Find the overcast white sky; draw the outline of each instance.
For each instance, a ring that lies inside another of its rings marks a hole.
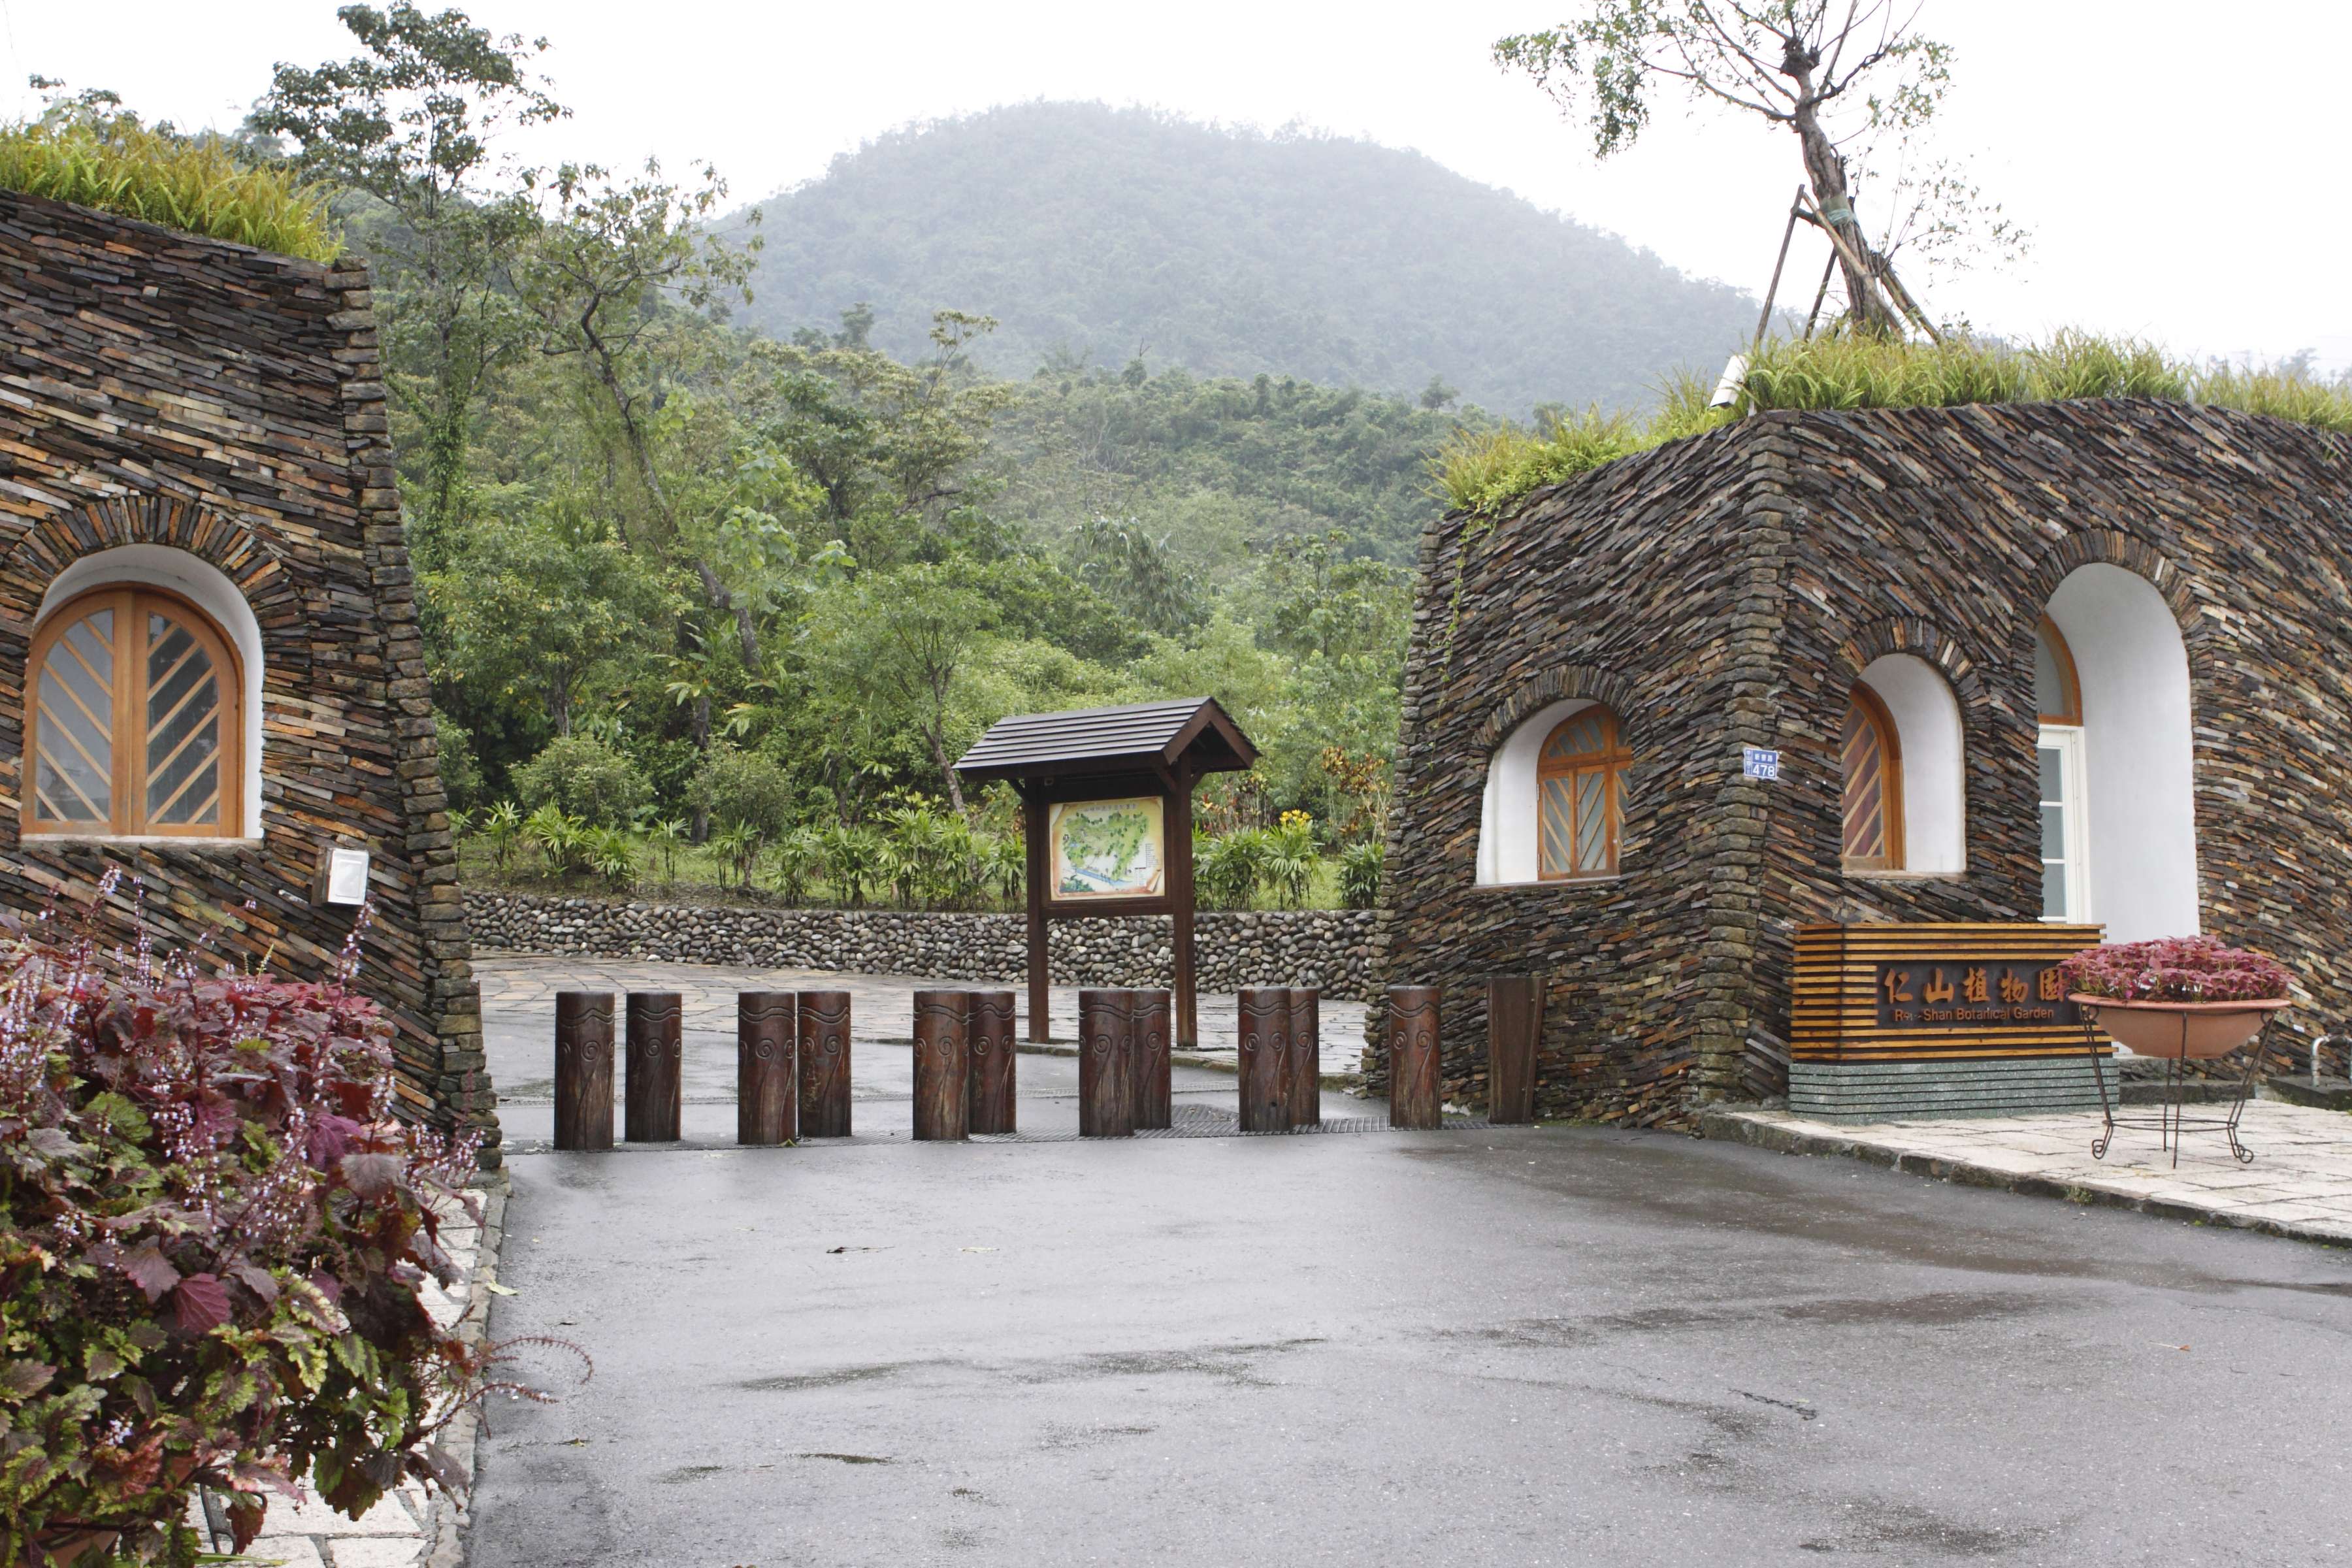
[[[1150,104],[1205,119],[1274,126],[1295,121],[1421,151],[1456,171],[1629,237],[1685,270],[1762,291],[1798,168],[1792,139],[1716,115],[1664,114],[1640,147],[1603,166],[1534,88],[1489,63],[1493,38],[1555,20],[1563,0],[1453,0],[1448,5],[1210,0],[1157,8],[1030,1],[749,5],[706,0],[479,0],[464,7],[481,24],[551,37],[548,69],[576,118],[560,130],[562,154],[614,163],[713,158],[747,198],[819,175],[832,156],[893,125],[1040,97]],[[2343,165],[2342,101],[2352,86],[2352,0],[1924,0],[1923,29],[1958,47],[1957,87],[1937,140],[1940,151],[1973,153],[1982,184],[2036,232],[2035,249],[2015,270],[1939,282],[1927,303],[2007,334],[2038,334],[2067,323],[2152,337],[2184,353],[2272,357],[2311,347],[2333,368],[2352,367],[2352,211]],[[24,110],[27,71],[115,89],[142,112],[190,123],[234,124],[280,58],[312,64],[352,52],[329,0],[0,0],[1,109]],[[1808,296],[1821,257],[1790,267]]]

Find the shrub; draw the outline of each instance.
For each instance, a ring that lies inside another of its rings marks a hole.
[[[531,761],[514,770],[514,779],[524,807],[535,812],[550,806],[593,826],[623,826],[651,799],[650,786],[632,763],[603,742],[583,734],[554,740]]]
[[[432,713],[437,742],[440,778],[451,810],[470,812],[481,804],[483,779],[470,740],[464,727],[436,708]]]
[[[778,891],[785,903],[797,906],[805,900],[809,884],[824,865],[824,838],[814,828],[802,826],[784,834],[778,839],[772,852],[777,876]]]
[[[56,107],[38,120],[0,127],[0,187],[103,210],[155,224],[320,262],[332,261],[341,249],[329,221],[324,193],[278,169],[243,169],[218,138],[180,136],[168,126],[144,127],[135,115],[86,99]]]
[[[306,1477],[331,1506],[356,1518],[405,1476],[446,1483],[453,1473],[431,1439],[461,1401],[479,1391],[482,1357],[433,1321],[418,1293],[425,1278],[456,1283],[436,1216],[473,1165],[470,1137],[444,1138],[391,1121],[392,1025],[338,984],[298,984],[142,961],[126,977],[100,975],[86,943],[68,954],[16,943],[0,960],[0,1563],[194,1563],[197,1544],[184,1520],[199,1483],[226,1492],[239,1549],[258,1531],[269,1486]]]
[[[479,832],[489,845],[496,870],[502,875],[509,871],[517,848],[523,837],[523,819],[516,803],[501,802],[485,812],[480,818]]]
[[[710,753],[690,785],[689,799],[723,827],[745,827],[761,843],[782,834],[792,815],[793,788],[784,770],[766,755],[720,747]]]
[[[1196,841],[1194,874],[1196,895],[1211,908],[1228,910],[1247,910],[1260,887],[1269,852],[1268,836],[1264,829],[1244,829]]]
[[[634,886],[640,868],[640,850],[635,837],[625,829],[594,829],[586,831],[579,856],[582,862],[616,889]]]
[[[567,877],[583,865],[592,829],[551,804],[539,808],[522,824],[522,835],[539,848],[548,872],[558,877]]]
[[[854,906],[864,904],[867,889],[874,879],[882,858],[882,847],[879,838],[869,830],[835,823],[822,831],[824,868],[826,880],[831,883],[836,895]]]
[[[1348,909],[1363,910],[1378,908],[1381,890],[1385,847],[1380,840],[1362,840],[1345,848],[1339,858],[1339,885],[1342,902]]]
[[[2293,978],[2284,967],[2262,952],[2227,947],[2215,939],[2200,936],[2134,943],[2106,944],[2079,952],[2061,964],[2063,984],[2070,992],[2128,1001],[2207,1002],[2284,999],[2289,995]]]
[[[1310,816],[1301,811],[1284,812],[1276,827],[1266,834],[1266,852],[1262,864],[1262,879],[1282,904],[1297,909],[1306,901],[1319,857]]]

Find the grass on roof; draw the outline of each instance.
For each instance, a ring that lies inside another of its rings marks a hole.
[[[2105,397],[2143,397],[2205,403],[2352,435],[2352,374],[2325,381],[2293,367],[2192,367],[2144,342],[2068,331],[2042,344],[2015,347],[1969,341],[1921,345],[1846,336],[1769,342],[1749,363],[1738,405],[1722,410],[1706,406],[1712,385],[1684,374],[1667,384],[1662,407],[1644,420],[1592,410],[1538,426],[1462,432],[1430,462],[1435,492],[1454,510],[1492,517],[1537,488],[1565,481],[1610,461],[1767,410],[1843,410],[1943,406]]]
[[[321,263],[334,260],[341,247],[327,216],[325,195],[278,169],[242,167],[220,141],[143,126],[132,115],[82,112],[0,125],[0,187],[85,206]]]

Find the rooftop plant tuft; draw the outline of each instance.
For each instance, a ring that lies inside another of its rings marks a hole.
[[[167,125],[147,126],[101,95],[84,95],[53,107],[37,119],[0,125],[0,188],[87,206],[192,233],[320,262],[333,261],[341,247],[327,215],[325,192],[280,169],[241,165],[228,143],[215,135],[184,136]]]

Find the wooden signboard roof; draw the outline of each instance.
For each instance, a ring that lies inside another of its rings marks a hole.
[[[1144,773],[1174,768],[1181,759],[1197,773],[1246,770],[1256,761],[1258,751],[1213,698],[1199,697],[1105,708],[1008,717],[995,724],[955,763],[958,771],[972,780],[1028,779]]]

